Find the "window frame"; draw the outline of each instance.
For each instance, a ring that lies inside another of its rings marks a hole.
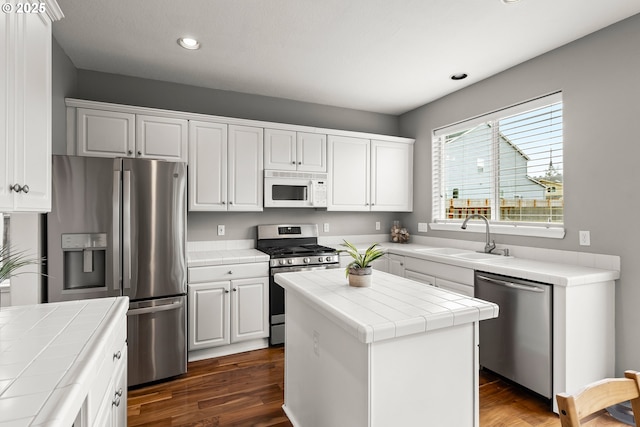
[[[562,92],[560,91],[545,95],[485,114],[480,115],[449,125],[434,129],[432,135],[432,219],[429,225],[432,230],[453,231],[463,231],[460,226],[464,219],[450,219],[445,216],[444,183],[442,177],[442,168],[444,164],[444,151],[443,136],[467,129],[490,121],[494,121],[563,101]],[[562,239],[566,235],[563,215],[563,223],[531,222],[518,222],[498,221],[488,218],[491,224],[491,233],[498,234],[552,238]],[[484,223],[473,221],[468,226],[466,231],[482,233],[486,232]],[[494,187],[498,186],[497,169],[491,183]],[[564,129],[563,131],[563,148],[564,146]],[[496,202],[492,201],[492,206]]]

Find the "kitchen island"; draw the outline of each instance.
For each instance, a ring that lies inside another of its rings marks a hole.
[[[296,427],[331,426],[380,426],[401,425],[478,426],[478,321],[498,317],[497,305],[375,270],[371,288],[349,288],[342,269],[315,271],[277,274],[274,280],[286,290],[285,402],[283,408]]]
[[[0,309],[0,425],[23,426],[61,426],[126,425],[127,370],[126,319],[128,297],[119,297],[22,306],[8,307]]]

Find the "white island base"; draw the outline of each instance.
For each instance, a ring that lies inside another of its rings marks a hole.
[[[286,290],[285,402],[283,408],[295,427],[321,427],[456,426],[478,426],[478,321],[497,316],[497,306],[377,271],[373,287],[368,289],[349,288],[340,269],[336,272],[293,273],[280,275],[276,279]]]

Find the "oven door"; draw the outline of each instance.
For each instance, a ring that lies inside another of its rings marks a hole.
[[[270,311],[270,336],[269,341],[271,346],[284,344],[285,332],[285,290],[274,281],[275,274],[288,272],[309,271],[336,268],[340,268],[340,264],[335,264],[301,267],[303,266],[289,267],[284,267],[272,268],[270,271],[270,280],[269,285],[270,301],[269,305]]]

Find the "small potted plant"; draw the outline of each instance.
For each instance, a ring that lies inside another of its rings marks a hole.
[[[344,240],[343,247],[344,245],[347,249],[339,251],[348,253],[353,259],[346,267],[345,274],[348,277],[350,286],[359,287],[367,287],[371,286],[372,268],[370,264],[385,254],[379,247],[379,243],[375,243],[368,247],[362,255],[354,245]]]

